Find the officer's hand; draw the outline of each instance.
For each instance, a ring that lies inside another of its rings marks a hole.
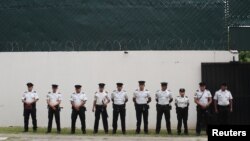
[[[207,107],[205,105],[201,105],[201,108],[204,109]]]
[[[215,113],[218,113],[218,109],[215,109]]]
[[[79,110],[79,106],[75,106],[75,108],[78,112]]]
[[[234,109],[230,108],[230,112],[233,112],[233,110]]]

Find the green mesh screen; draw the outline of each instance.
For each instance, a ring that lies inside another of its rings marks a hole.
[[[238,25],[249,24],[249,0],[233,0],[229,1],[221,0],[0,0],[0,51],[90,51],[113,50],[212,50],[224,50],[228,49],[228,42],[227,25]]]

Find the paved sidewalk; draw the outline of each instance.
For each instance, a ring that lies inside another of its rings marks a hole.
[[[44,134],[46,135],[18,134],[0,134],[0,141],[70,141],[95,141],[207,141],[207,137],[161,137],[143,136],[95,136],[73,135],[57,135],[53,134],[49,135]]]

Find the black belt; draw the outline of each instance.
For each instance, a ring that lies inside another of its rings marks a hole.
[[[229,105],[218,105],[218,107],[229,107]]]
[[[119,105],[117,104],[113,104],[114,106],[119,107],[124,107],[126,105],[124,104]]]
[[[170,106],[169,104],[162,105],[157,103],[157,106],[163,107]]]

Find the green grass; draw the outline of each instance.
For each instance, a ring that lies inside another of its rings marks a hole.
[[[158,137],[166,136],[170,136],[172,137],[177,136],[184,137],[191,136],[189,137],[195,136],[195,130],[189,130],[189,135],[183,135],[185,134],[177,135],[177,130],[172,130],[173,134],[171,135],[169,135],[165,132],[167,131],[163,129],[159,135],[156,135],[154,131],[155,130],[149,130],[149,134],[145,135],[142,131],[141,134],[137,135],[134,130],[127,130],[127,134],[125,136],[151,136],[155,137],[160,136]],[[23,127],[0,127],[0,134],[18,134],[22,133],[23,129]],[[87,130],[86,133],[87,131],[86,135],[91,136],[124,136],[121,132],[119,129],[117,132],[117,134],[113,135],[112,132],[112,130],[109,131],[109,134],[105,134],[103,130],[99,130],[98,134],[93,135],[93,130]],[[37,132],[35,133],[33,133],[32,128],[30,128],[28,133],[24,133],[27,134],[39,134],[41,135],[46,133],[46,128],[38,128]],[[68,128],[62,128],[60,136],[61,135],[71,135],[70,133],[70,129]],[[73,135],[84,135],[82,134],[80,129],[76,129],[76,134]],[[51,134],[53,135],[53,134],[57,135],[56,130],[57,129],[53,129]],[[202,132],[201,136],[205,136],[205,134],[206,133]]]

